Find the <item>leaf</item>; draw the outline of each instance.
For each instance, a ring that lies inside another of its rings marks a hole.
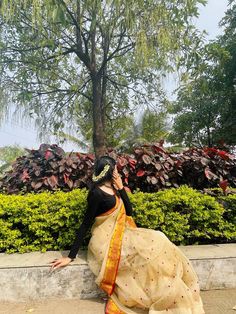
[[[200,161],[203,166],[207,166],[208,165],[210,161],[206,158],[202,157],[200,160]]]
[[[95,160],[95,156],[92,154],[88,154],[86,155],[88,159],[89,158],[92,162],[93,161]]]
[[[168,171],[173,169],[172,165],[168,162],[165,162],[164,165],[165,169]]]
[[[67,185],[69,179],[69,175],[65,173],[63,176],[64,180],[64,181]]]
[[[157,145],[153,145],[152,147],[156,154],[157,153],[161,153],[159,152],[165,153],[165,150],[161,147]]]
[[[68,185],[71,190],[73,186],[73,184],[74,184],[72,180],[67,180],[67,185]]]
[[[77,164],[74,163],[70,166],[74,169],[77,169]]]
[[[158,183],[158,179],[154,176],[151,176],[150,178],[150,182],[154,185]]]
[[[167,181],[169,178],[169,176],[165,173],[164,172],[163,176]]]
[[[55,170],[58,166],[57,162],[49,162],[49,163],[51,167],[51,168]]]
[[[223,191],[223,192],[227,192],[226,191],[229,185],[227,178],[226,180],[220,181],[219,185],[220,187]]]
[[[178,168],[182,165],[182,161],[181,160],[177,160],[175,163],[176,168]]]
[[[141,170],[138,170],[137,174],[136,172],[137,177],[141,177],[145,175],[145,171],[143,169],[139,169]]]
[[[80,185],[80,180],[75,180],[73,186],[73,188],[78,188]]]
[[[122,171],[126,178],[127,177],[129,176],[129,171],[127,167],[124,167],[122,170]]]
[[[134,152],[137,156],[141,156],[139,155],[143,154],[143,149],[137,148],[136,149],[135,147]]]
[[[180,186],[176,183],[173,183],[173,185],[176,189],[177,188]]]
[[[144,154],[142,157],[142,161],[143,160],[145,164],[149,164],[153,161],[152,160],[148,155]]]
[[[34,189],[36,190],[42,187],[43,183],[42,181],[37,183],[36,182]]]
[[[40,170],[36,170],[35,172],[35,176],[38,176],[36,177],[40,176],[41,172]]]
[[[49,184],[47,178],[45,178],[43,179],[43,183],[45,186],[49,186]]]
[[[80,165],[79,163],[78,169],[80,170],[84,169],[84,164],[82,162]]]
[[[216,180],[214,179],[219,178],[208,168],[210,167],[206,167],[204,171],[206,178],[210,180]]]
[[[159,171],[162,169],[162,165],[159,163],[154,163],[156,169]]]
[[[131,191],[129,187],[125,186],[124,188],[126,191],[127,192],[131,193]]]
[[[183,176],[183,172],[182,171],[178,169],[177,172],[180,176]]]
[[[86,165],[89,167],[87,168],[92,168],[93,164],[91,160],[86,160]]]
[[[44,156],[46,160],[52,159],[54,157],[52,152],[49,150],[46,151]]]
[[[73,160],[71,158],[67,158],[66,163],[67,166],[71,166],[73,164]]]
[[[219,157],[220,156],[222,159],[227,160],[232,159],[231,154],[230,156],[227,152],[219,150],[217,153]]]
[[[35,190],[40,189],[38,188],[42,187],[43,183],[43,181],[39,182],[33,181],[31,183],[32,188]]]
[[[55,155],[59,157],[63,157],[65,154],[64,150],[60,147],[59,147],[56,145],[54,145],[54,149],[53,150]]]
[[[48,144],[43,143],[43,144],[40,145],[39,150],[40,153],[45,153],[49,148],[50,150],[50,145]]]
[[[49,177],[48,180],[49,186],[52,188],[56,187],[58,184],[58,180],[57,176],[53,175]]]
[[[162,185],[165,185],[165,180],[161,175],[159,178]]]
[[[137,162],[135,159],[131,158],[128,159],[128,160],[130,167],[134,170],[135,170]]]
[[[147,176],[147,182],[152,184],[153,185],[157,184],[158,183],[158,179],[156,177],[152,176]]]
[[[29,180],[30,178],[29,173],[28,175],[28,170],[24,169],[23,172],[22,176],[21,177],[22,182],[25,182]]]
[[[59,167],[59,172],[61,173],[65,171],[65,166],[63,165]]]
[[[173,167],[175,163],[173,159],[169,157],[168,159],[167,157],[167,160]]]
[[[119,159],[118,157],[117,164],[118,168],[121,169],[122,168],[128,163],[126,159],[122,157],[120,157]]]

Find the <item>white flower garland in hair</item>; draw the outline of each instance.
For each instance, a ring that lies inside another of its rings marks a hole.
[[[110,165],[107,164],[98,176],[95,176],[93,173],[92,179],[94,182],[98,181],[104,177],[110,168]]]

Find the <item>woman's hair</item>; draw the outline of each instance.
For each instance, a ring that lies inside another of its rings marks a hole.
[[[92,179],[94,184],[100,184],[106,181],[112,180],[113,173],[116,163],[116,162],[112,157],[108,156],[103,156],[97,159],[96,160],[94,166],[94,173]]]

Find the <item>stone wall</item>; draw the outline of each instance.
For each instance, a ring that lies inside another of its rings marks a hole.
[[[94,277],[88,267],[86,260],[86,252],[80,252],[79,256],[71,263],[66,267],[50,272],[50,268],[49,263],[62,256],[67,256],[67,252],[59,252],[52,251],[44,253],[37,252],[22,254],[0,254],[0,301],[18,301],[42,299],[55,297],[66,298],[78,298],[85,299],[104,295],[97,287],[94,281]],[[223,244],[221,245],[208,245],[180,247],[183,252],[189,257],[199,277],[201,289],[205,290],[231,288],[236,288],[236,244]]]

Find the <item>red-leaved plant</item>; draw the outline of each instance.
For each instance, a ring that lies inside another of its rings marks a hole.
[[[236,187],[236,158],[227,152],[214,148],[207,148],[201,149],[193,148],[180,153],[169,153],[163,146],[163,142],[150,145],[144,145],[139,147],[135,147],[132,155],[124,154],[118,154],[112,150],[108,150],[108,155],[116,159],[118,168],[127,189],[132,191],[138,189],[145,192],[154,192],[159,190],[186,184],[194,188],[202,190],[205,188],[220,186],[225,193],[227,186]],[[11,171],[7,172],[0,181],[0,191],[8,194],[15,193],[37,192],[45,190],[49,190],[53,191],[59,189],[66,191],[78,188],[89,187],[93,170],[94,160],[95,158],[93,154],[71,153],[67,156],[61,148],[56,145],[52,145],[42,144],[38,150],[28,150],[28,155],[18,158],[13,165]]]

